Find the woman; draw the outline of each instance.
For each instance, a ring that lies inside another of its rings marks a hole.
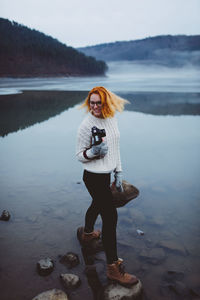
[[[119,140],[119,132],[115,115],[116,111],[122,111],[127,101],[114,94],[103,87],[94,87],[89,93],[82,107],[86,107],[88,114],[81,124],[78,131],[77,152],[77,159],[83,163],[84,171],[83,180],[93,200],[85,215],[85,222],[84,231],[81,237],[81,242],[86,243],[94,239],[100,238],[100,231],[94,231],[95,221],[100,213],[102,220],[102,240],[107,262],[107,277],[120,283],[127,286],[138,283],[138,279],[134,276],[125,272],[122,266],[122,259],[118,258],[116,242],[117,210],[114,205],[110,185],[110,181],[111,173],[114,172],[115,179],[114,184],[119,192],[123,192],[122,181],[122,170],[120,157]],[[99,144],[95,145],[91,130],[94,126],[100,130],[104,129],[106,136]]]

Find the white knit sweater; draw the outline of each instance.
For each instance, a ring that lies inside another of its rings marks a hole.
[[[76,155],[79,161],[81,161],[85,170],[96,173],[108,173],[114,171],[122,171],[121,164],[119,142],[120,134],[118,128],[116,117],[103,119],[96,117],[90,113],[88,114],[79,127],[78,131]],[[94,125],[95,126],[100,129],[105,129],[106,135],[105,141],[107,142],[108,147],[108,151],[106,155],[102,158],[98,159],[86,159],[83,154],[84,150],[85,150],[91,147],[91,136],[92,138],[91,129]]]

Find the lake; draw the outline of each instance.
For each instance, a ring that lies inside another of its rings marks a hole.
[[[13,79],[5,78],[0,80],[0,192],[0,207],[9,211],[11,215],[10,221],[0,223],[1,259],[0,278],[1,300],[27,300],[46,290],[54,288],[64,289],[59,279],[60,273],[73,273],[80,276],[82,283],[78,290],[68,292],[71,300],[96,299],[107,282],[105,275],[105,265],[103,252],[96,256],[97,278],[91,282],[84,272],[85,267],[80,246],[76,237],[76,229],[83,224],[85,212],[91,201],[88,193],[82,181],[82,165],[75,159],[76,130],[86,113],[77,107],[85,98],[89,89],[96,85],[103,85],[129,100],[124,112],[117,115],[121,137],[121,155],[124,178],[140,190],[140,196],[118,210],[118,225],[117,229],[119,257],[123,257],[127,271],[134,273],[141,279],[144,289],[143,300],[170,299],[196,299],[200,293],[200,245],[199,222],[200,208],[199,202],[200,190],[200,89],[199,80],[200,71],[189,67],[184,69],[170,69],[163,67],[121,63],[110,63],[110,70],[106,77]],[[39,276],[36,269],[37,261],[45,257],[53,258],[55,265],[54,271],[48,276],[44,277]],[[71,251],[77,253],[81,261],[80,265],[70,270],[59,262],[59,256]],[[138,235],[136,229],[142,230],[145,235]],[[101,221],[98,217],[97,228],[101,228]]]

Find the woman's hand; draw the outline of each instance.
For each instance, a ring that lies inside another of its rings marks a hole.
[[[108,147],[106,142],[102,142],[102,143],[98,145],[94,145],[89,149],[88,149],[86,153],[89,159],[90,157],[91,159],[96,157],[100,156],[100,158],[102,158],[106,155],[108,151]]]
[[[114,183],[116,188],[118,192],[123,192],[124,190],[123,191],[122,180],[122,171],[115,171],[115,175],[114,173],[115,180]]]
[[[106,155],[108,151],[108,147],[106,142],[103,142],[99,145],[102,145],[100,151],[100,157],[102,158]]]

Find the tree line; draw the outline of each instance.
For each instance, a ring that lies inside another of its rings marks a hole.
[[[195,65],[200,65],[200,35],[189,36],[183,35],[160,35],[162,36],[149,37],[144,39],[128,41],[119,41],[112,43],[101,44],[92,46],[79,48],[80,51],[86,55],[90,55],[95,57],[97,59],[101,59],[107,61],[129,60],[130,61],[150,61],[173,66],[177,65],[181,65],[189,63]]]
[[[107,64],[103,61],[98,61],[93,57],[89,56],[89,57],[73,48],[65,45],[56,39],[46,35],[43,33],[7,19],[0,18],[0,76],[44,76],[52,76],[95,75],[104,75],[107,69]]]

